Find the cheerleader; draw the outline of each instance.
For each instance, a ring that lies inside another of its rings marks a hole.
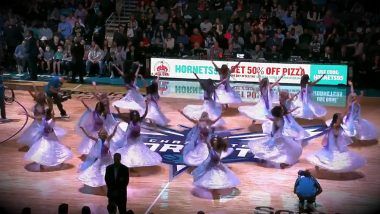
[[[222,157],[221,155],[223,151],[227,151],[227,142],[222,138],[217,136],[213,136],[207,145],[209,154],[206,160],[191,173],[193,177],[193,183],[195,186],[211,190],[216,190],[233,188],[240,184],[240,182],[236,175],[227,167],[221,162]]]
[[[26,146],[30,148],[41,136],[39,133],[40,128],[42,119],[45,115],[46,114],[45,109],[47,103],[45,94],[42,92],[38,92],[35,86],[33,86],[34,88],[34,93],[30,90],[29,93],[33,98],[36,102],[33,108],[33,116],[34,120],[33,121],[27,129],[23,131],[23,132],[20,136],[17,142],[22,145]]]
[[[169,122],[169,120],[162,112],[158,104],[158,101],[160,97],[158,93],[159,74],[157,77],[147,89],[147,95],[146,97],[148,105],[148,112],[146,118],[147,119],[154,124],[161,126],[167,126]]]
[[[354,171],[359,168],[363,167],[366,163],[365,159],[359,155],[349,150],[347,145],[351,144],[352,142],[351,138],[347,135],[342,127],[343,119],[341,113],[334,113],[332,121],[329,127],[326,131],[326,133],[322,142],[323,148],[317,152],[308,157],[307,159],[311,164],[315,165],[318,171],[319,167],[333,172],[339,173],[350,172]]]
[[[90,133],[88,133],[84,127],[79,127],[87,137],[96,143],[92,146],[90,151],[85,161],[81,165],[79,169],[79,174],[78,179],[88,186],[93,187],[100,187],[106,184],[104,179],[107,166],[113,163],[111,154],[109,150],[109,144],[111,140],[115,134],[118,126],[115,126],[112,133],[109,136],[106,131],[102,127],[98,132],[98,138],[93,137]]]
[[[213,131],[212,125],[216,123],[221,117],[221,115],[215,120],[210,119],[207,112],[203,112],[200,119],[197,121],[191,118],[187,117],[183,112],[179,112],[186,118],[196,124],[189,132],[186,137],[186,142],[185,146],[183,150],[183,159],[185,164],[189,166],[197,166],[204,162],[207,158],[209,154],[208,148],[207,147],[207,143]]]
[[[114,136],[111,140],[111,147],[110,149],[112,153],[114,153],[116,149],[120,148],[122,145],[117,144],[122,141],[120,140],[123,138],[123,134],[127,128],[128,124],[124,122],[121,122],[119,126],[116,125],[120,122],[114,117],[114,116],[110,109],[110,103],[108,95],[106,93],[100,92],[98,90],[94,81],[93,84],[95,91],[93,94],[97,100],[103,104],[104,108],[104,112],[105,118],[103,122],[103,126],[107,133],[111,133],[116,126],[118,127],[116,134]]]
[[[97,102],[94,110],[93,110],[82,100],[81,99],[82,104],[86,107],[86,111],[81,117],[78,123],[77,122],[77,127],[76,129],[78,133],[82,136],[82,140],[80,146],[78,147],[78,151],[81,155],[85,154],[86,155],[89,153],[91,148],[92,148],[96,141],[94,141],[85,134],[83,134],[83,131],[78,131],[83,127],[87,130],[89,131],[90,135],[95,135],[103,126],[103,122],[105,118],[105,108],[103,103],[101,102]]]
[[[282,76],[275,82],[271,84],[268,78],[263,78],[262,80],[260,76],[259,75],[260,82],[259,84],[260,98],[259,102],[256,105],[252,106],[242,106],[238,108],[239,112],[245,115],[253,120],[253,124],[256,121],[268,121],[267,116],[269,116],[272,108],[273,98],[273,87],[274,87],[279,84],[280,80],[284,77]]]
[[[295,164],[298,160],[302,153],[302,147],[300,143],[291,137],[284,135],[284,109],[280,106],[275,106],[271,111],[272,117],[268,117],[272,122],[272,132],[270,138],[269,136],[259,140],[254,140],[248,143],[248,146],[256,158],[260,159],[276,166],[280,166],[282,168]],[[287,112],[290,113],[295,110]]]
[[[144,112],[146,103],[145,104],[144,98],[140,92],[139,93],[139,89],[136,84],[137,78],[138,76],[142,78],[142,75],[139,75],[140,65],[138,64],[135,72],[125,73],[121,70],[115,65],[113,63],[113,65],[122,77],[124,78],[125,86],[127,89],[127,94],[121,99],[117,101],[113,102],[113,104],[112,104],[116,109],[120,109],[120,108],[124,109],[135,110],[139,112],[141,114]]]
[[[288,110],[293,109],[294,112],[298,108],[294,108],[292,102],[299,93],[289,96],[289,93],[286,91],[280,91],[280,95],[279,102],[284,111],[284,134],[291,137],[295,138],[297,140],[301,140],[306,138],[310,136],[310,135],[303,127],[298,124],[292,115]]]
[[[216,85],[214,83],[212,79],[202,80],[201,81],[195,72],[194,74],[199,82],[201,87],[204,91],[204,100],[203,105],[186,105],[182,112],[186,117],[196,121],[200,119],[203,112],[207,112],[211,120],[215,120],[221,116],[222,112],[222,106],[214,100],[216,100],[216,94],[215,90],[221,85],[223,84],[225,80]],[[225,122],[221,119],[220,119],[212,126],[223,126]]]
[[[342,126],[345,130],[348,135],[354,137],[359,140],[377,140],[378,136],[377,130],[373,124],[367,120],[361,118],[361,109],[360,102],[363,96],[363,90],[359,97],[354,91],[353,85],[351,81],[347,82],[350,86],[351,90],[350,96],[349,94],[347,101],[346,114],[343,120],[343,124]]]
[[[309,82],[309,75],[306,74],[301,77],[300,86],[301,84],[301,90],[300,95],[296,101],[295,104],[299,109],[294,115],[297,117],[311,120],[317,118],[322,117],[327,114],[326,113],[326,109],[322,106],[313,101],[312,96],[312,86],[316,85],[325,75],[324,73],[319,79],[318,79],[313,82]]]
[[[116,153],[120,153],[122,157],[121,163],[129,167],[139,167],[152,166],[159,165],[162,161],[161,156],[157,153],[150,150],[144,143],[144,139],[142,138],[140,133],[141,129],[141,121],[147,116],[148,109],[146,109],[144,114],[141,118],[138,111],[132,110],[130,114],[131,121],[129,122],[128,127],[126,131],[122,140],[123,144],[123,147],[117,150]]]
[[[54,119],[52,109],[48,108],[50,109],[45,110],[46,113],[42,120],[41,124],[40,129],[38,133],[41,137],[33,144],[29,150],[25,155],[25,160],[32,161],[36,163],[40,164],[40,167],[45,166],[56,166],[72,158],[72,154],[69,148],[60,143],[56,135],[54,128]],[[34,119],[34,116],[28,114],[26,115]]]
[[[220,69],[212,60],[212,62],[217,72],[218,70],[218,72],[220,76],[220,80],[224,83],[218,86],[216,90],[216,102],[222,104],[224,104],[226,108],[228,108],[228,104],[242,103],[242,100],[239,94],[235,91],[233,89],[230,85],[230,79],[231,71],[226,64],[223,64]],[[238,68],[238,67],[241,62],[238,63],[232,67],[232,71],[233,71]]]

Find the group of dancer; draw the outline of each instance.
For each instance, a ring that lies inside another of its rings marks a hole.
[[[160,154],[150,150],[145,144],[146,140],[141,133],[143,123],[155,126],[168,126],[169,120],[160,109],[158,88],[159,76],[149,85],[139,73],[140,65],[134,64],[134,72],[124,72],[114,65],[124,80],[127,93],[123,98],[110,104],[107,94],[99,91],[94,83],[94,96],[97,100],[94,110],[81,100],[86,109],[77,124],[76,130],[82,138],[77,152],[85,157],[84,162],[78,167],[79,179],[86,185],[93,187],[105,186],[104,178],[106,166],[112,163],[112,154],[120,153],[122,157],[121,163],[131,168],[160,165],[162,161]],[[194,73],[204,92],[202,105],[186,105],[180,113],[195,124],[187,136],[185,146],[183,150],[183,159],[186,165],[196,167],[192,172],[194,180],[194,185],[211,190],[233,188],[239,184],[239,179],[221,160],[231,154],[233,150],[228,144],[228,139],[219,135],[216,129],[220,129],[226,123],[222,118],[223,110],[228,108],[230,104],[238,104],[242,102],[239,95],[230,84],[231,72],[238,67],[239,63],[230,69],[225,65],[219,66],[212,62],[220,76],[220,81],[216,84],[212,79],[202,80]],[[323,76],[311,83],[308,75],[303,75],[300,84],[300,92],[292,95],[285,91],[280,90],[277,100],[273,87],[279,87],[280,77],[275,83],[270,83],[268,79],[259,77],[259,102],[252,106],[242,106],[238,108],[241,113],[252,119],[254,123],[261,123],[265,137],[249,141],[248,146],[256,158],[275,167],[285,168],[297,163],[302,153],[304,142],[310,135],[303,127],[298,124],[295,118],[313,119],[323,117],[327,112],[324,107],[314,102],[312,98],[312,87],[321,80]],[[346,111],[342,113],[335,113],[324,134],[322,149],[306,158],[309,162],[316,166],[334,172],[349,172],[357,169],[365,165],[366,161],[363,157],[349,150],[347,146],[352,143],[352,137],[361,140],[374,140],[378,138],[377,131],[373,124],[360,117],[360,101],[363,93],[357,96],[350,81],[351,91],[348,98]],[[33,111],[33,115],[26,114],[35,120],[20,137],[18,142],[29,147],[29,151],[25,154],[25,159],[39,164],[43,167],[58,166],[74,156],[69,148],[60,143],[60,137],[66,133],[54,124],[54,114],[51,103],[42,92],[35,91],[31,93],[36,102]],[[120,115],[122,109],[129,110],[129,120],[124,121],[120,117],[116,118],[111,111],[112,105]],[[140,92],[136,82],[138,77],[142,78],[147,92],[145,98]]]

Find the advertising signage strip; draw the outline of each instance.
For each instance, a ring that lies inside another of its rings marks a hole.
[[[240,63],[238,67],[232,70],[231,77],[231,81],[242,82],[259,82],[259,76],[262,78],[266,77],[273,82],[283,75],[284,76],[279,83],[299,84],[301,76],[305,74],[309,75],[311,81],[318,79],[321,75],[326,74],[318,84],[323,85],[332,85],[347,84],[347,74],[348,70],[347,65],[327,64],[304,64],[282,63],[252,62],[247,62],[245,61]],[[151,58],[151,75],[155,76],[158,72],[164,78],[195,79],[194,72],[202,79],[206,79],[210,78],[214,80],[219,80],[219,76],[212,63],[210,60],[175,59],[157,58]],[[220,68],[223,64],[227,64],[229,68],[233,68],[239,61],[214,61]]]

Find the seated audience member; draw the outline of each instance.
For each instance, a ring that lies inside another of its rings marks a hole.
[[[103,66],[102,62],[104,55],[103,51],[100,49],[99,45],[94,42],[92,43],[92,47],[90,50],[88,54],[88,58],[86,62],[86,71],[89,76],[94,76],[94,74],[95,73],[91,72],[91,68],[95,65],[96,66],[98,66],[99,72],[99,74],[101,74],[103,70]]]

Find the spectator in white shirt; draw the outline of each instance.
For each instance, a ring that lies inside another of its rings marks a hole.
[[[206,34],[211,30],[213,25],[212,24],[209,20],[208,18],[205,18],[203,22],[200,23],[200,28],[203,33]]]
[[[100,49],[99,45],[94,42],[93,41],[92,47],[89,52],[88,54],[88,58],[86,62],[86,71],[89,76],[93,76],[93,72],[90,72],[92,67],[95,65],[98,66],[99,70],[99,75],[101,75],[103,71],[103,67],[102,60],[104,56],[104,54],[102,50]]]
[[[170,51],[172,51],[174,48],[175,43],[175,39],[172,37],[171,33],[168,33],[167,36],[164,41],[165,44],[167,49]]]
[[[47,26],[47,22],[45,21],[44,20],[43,25],[39,30],[39,36],[42,38],[44,36],[46,37],[49,42],[53,37],[53,33],[51,29]]]

